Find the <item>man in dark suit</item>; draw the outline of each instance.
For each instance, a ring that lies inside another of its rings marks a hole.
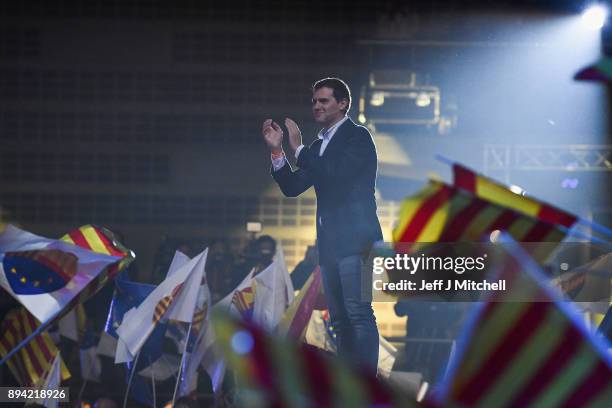
[[[356,363],[375,371],[378,359],[378,333],[370,299],[362,295],[362,273],[363,265],[373,242],[383,239],[376,212],[375,187],[377,168],[376,148],[369,132],[365,127],[355,124],[347,115],[351,102],[350,90],[344,81],[337,78],[324,78],[313,85],[312,110],[315,121],[323,127],[314,142],[308,147],[303,146],[301,133],[296,123],[288,117],[285,121],[290,149],[295,152],[299,169],[293,170],[286,158],[282,147],[283,131],[277,123],[269,119],[263,123],[262,132],[264,139],[271,151],[272,163],[272,175],[285,195],[294,198],[313,186],[317,196],[317,240],[324,287],[332,324],[336,332],[338,354]],[[366,287],[366,293],[370,293],[370,288]]]

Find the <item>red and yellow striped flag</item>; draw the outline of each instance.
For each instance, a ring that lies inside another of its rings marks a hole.
[[[426,187],[412,196],[408,197],[402,201],[400,209],[399,221],[393,232],[393,241],[409,243],[416,242],[437,242],[439,239],[447,220],[450,207],[450,200],[454,193],[454,189],[442,183],[434,181],[430,181]]]
[[[483,199],[491,202],[500,206],[508,208],[554,225],[557,224],[569,228],[576,222],[577,217],[572,214],[536,199],[515,193],[505,186],[483,175],[477,173],[459,164],[453,164],[454,186],[465,190]]]
[[[458,189],[453,189],[449,213],[445,227],[440,236],[440,241],[446,242],[467,241],[480,241],[484,235],[496,230],[505,231],[517,241],[522,242],[559,242],[565,238],[565,233],[560,230],[553,224],[518,212],[509,208],[500,206],[494,203]]]
[[[320,269],[318,265],[309,277],[301,290],[292,303],[285,312],[280,322],[277,330],[279,334],[291,338],[301,340],[303,339],[314,309],[319,306],[320,300],[323,294],[322,278]]]
[[[392,406],[413,407],[419,406],[415,397],[407,394],[376,378],[374,374],[366,373],[350,367],[340,360],[324,354],[312,346],[300,345],[293,340],[282,337],[273,337],[252,322],[238,321],[224,314],[217,313],[213,317],[215,332],[228,365],[235,373],[238,379],[237,386],[247,392],[237,394],[247,396],[248,400],[238,401],[238,405],[251,406],[284,407],[304,406],[321,407],[343,406],[350,407],[388,407]]]
[[[122,257],[121,261],[112,265],[105,271],[101,273],[88,284],[73,300],[67,308],[68,310],[78,303],[82,303],[87,299],[96,293],[109,281],[113,279],[118,273],[129,265],[135,258],[134,253],[123,245],[115,236],[111,231],[105,228],[91,225],[85,225],[68,233],[61,238],[61,240],[98,253]]]
[[[39,384],[44,380],[45,375],[51,367],[58,352],[57,348],[47,332],[43,332],[34,338],[7,361],[7,365],[19,384],[30,387]],[[8,313],[0,326],[0,355],[4,357],[39,326],[39,322],[24,308],[12,310]],[[62,380],[68,379],[71,375],[62,360],[61,367]]]
[[[612,407],[612,360],[606,353],[604,348],[580,323],[577,316],[572,320],[570,312],[542,286],[543,274],[531,272],[511,253],[503,264],[504,272],[500,277],[508,282],[508,290],[491,296],[478,312],[473,324],[467,326],[467,344],[459,352],[457,362],[451,370],[449,381],[442,387],[441,402],[444,407],[541,407]],[[527,297],[538,300],[531,302],[517,302],[512,299]]]
[[[394,242],[439,242],[476,241],[482,240],[484,234],[497,230],[508,232],[516,240],[522,242],[559,242],[564,239],[565,235],[556,225],[529,216],[478,197],[466,191],[458,189],[440,182],[431,181],[424,189],[403,201],[400,210],[400,220],[393,232]]]

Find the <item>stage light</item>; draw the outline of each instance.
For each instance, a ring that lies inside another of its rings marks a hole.
[[[576,189],[579,185],[579,180],[576,178],[566,178],[561,181],[561,188],[566,189],[572,189],[570,190]]]
[[[374,106],[375,107],[379,107],[383,105],[385,101],[385,96],[383,92],[373,92],[371,96],[370,101],[370,105]]]
[[[426,93],[424,92],[420,92],[417,96],[415,100],[415,102],[418,107],[426,107],[430,105],[431,104],[431,100],[430,96]]]
[[[589,7],[583,12],[582,19],[583,25],[590,29],[595,30],[599,30],[604,26],[608,13],[607,8],[600,4],[596,4]]]

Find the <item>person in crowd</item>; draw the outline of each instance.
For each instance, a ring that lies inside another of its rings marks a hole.
[[[209,250],[206,265],[206,272],[208,283],[211,293],[213,304],[224,297],[233,289],[232,284],[234,283],[232,275],[233,262],[233,257],[230,251],[229,243],[224,239],[214,239],[209,245]]]
[[[294,289],[298,290],[302,288],[318,264],[318,252],[315,244],[310,246],[308,246],[304,259],[298,263],[294,269],[291,274],[291,278]]]

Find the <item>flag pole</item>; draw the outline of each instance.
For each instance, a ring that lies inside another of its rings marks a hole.
[[[571,214],[576,217],[577,223],[582,226],[590,228],[595,231],[612,239],[612,230],[602,225],[578,216]],[[434,154],[435,158],[439,161],[452,167],[456,163],[449,158],[440,154]]]
[[[193,322],[190,322],[187,333],[180,364],[178,373],[177,380],[174,391],[173,396],[172,402],[172,406],[174,406],[176,401],[177,394],[178,392],[179,384],[181,381],[182,371],[185,360],[187,345],[188,345]]]
[[[555,228],[557,228],[569,237],[573,237],[586,240],[590,242],[604,246],[608,249],[612,249],[612,242],[606,241],[600,238],[589,235],[583,232],[568,228],[561,225],[556,225]]]
[[[152,367],[151,369],[151,374],[152,386],[153,406],[156,407],[157,407],[156,400],[156,390],[155,375],[154,371],[155,371]],[[149,366],[151,366],[151,359],[149,355]]]
[[[82,385],[80,388],[77,400],[78,401],[80,402],[85,389],[88,382],[88,380],[85,376],[83,379],[84,380]]]
[[[128,399],[129,393],[133,379],[135,373],[137,368],[137,365],[141,350],[139,350],[134,360],[134,364],[132,369],[130,373],[130,377],[127,386],[126,392],[123,403],[123,408],[126,408]]]
[[[86,379],[85,377],[82,386],[80,388],[77,401],[81,401],[81,399],[88,381],[87,377]]]
[[[602,225],[589,220],[585,219],[581,217],[578,217],[578,224],[585,227],[590,228],[595,231],[610,238],[612,238],[612,230]]]

